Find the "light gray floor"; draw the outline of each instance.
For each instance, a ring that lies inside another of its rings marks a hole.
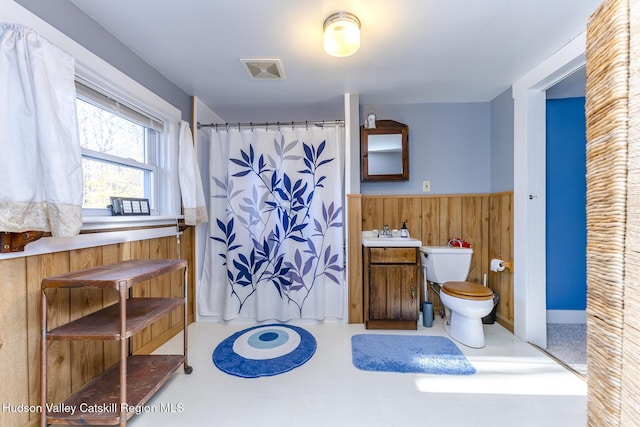
[[[316,427],[327,426],[369,427],[396,426],[525,427],[532,426],[584,427],[586,423],[586,382],[557,363],[543,352],[520,340],[498,324],[484,326],[488,345],[483,349],[473,349],[457,344],[478,372],[471,376],[446,376],[358,371],[352,364],[350,340],[352,335],[363,333],[393,333],[413,335],[446,335],[437,317],[433,328],[425,328],[420,324],[418,331],[366,331],[363,325],[331,324],[302,326],[314,335],[317,341],[317,351],[307,363],[287,373],[271,377],[244,379],[222,373],[212,362],[211,355],[217,344],[233,333],[249,326],[208,323],[193,323],[189,329],[189,358],[195,372],[187,376],[180,370],[148,403],[141,414],[133,417],[129,423],[130,427],[197,426],[231,427],[240,426]],[[182,339],[179,335],[160,348],[160,353],[182,353]]]
[[[586,324],[557,324],[549,323],[547,326],[547,350],[550,354],[565,363],[578,372],[586,376],[587,371],[586,348]]]

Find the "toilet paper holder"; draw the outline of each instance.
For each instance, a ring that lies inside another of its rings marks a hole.
[[[512,273],[513,271],[513,261],[504,261],[502,257],[501,256],[496,259],[493,260],[499,260],[500,262],[501,267],[503,267],[502,269],[498,270],[491,270],[499,272],[504,270],[505,269],[509,269]]]

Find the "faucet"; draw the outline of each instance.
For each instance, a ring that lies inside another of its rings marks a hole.
[[[383,237],[391,237],[392,234],[390,230],[388,225],[386,224],[384,224],[382,234]]]

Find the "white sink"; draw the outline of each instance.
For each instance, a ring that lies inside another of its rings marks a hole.
[[[422,243],[421,240],[409,237],[401,237],[397,236],[389,237],[377,236],[373,233],[369,232],[362,232],[362,245],[366,247],[421,247]]]

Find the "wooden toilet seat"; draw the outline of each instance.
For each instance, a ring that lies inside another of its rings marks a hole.
[[[494,295],[493,291],[489,288],[473,282],[468,282],[447,282],[442,285],[441,291],[450,296],[462,299],[473,300],[488,300],[493,299]]]

